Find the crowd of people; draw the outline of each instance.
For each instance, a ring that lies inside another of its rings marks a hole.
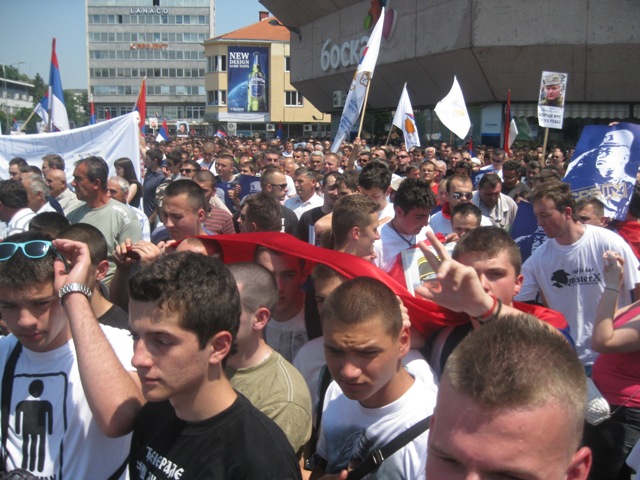
[[[144,138],[139,159],[88,156],[70,167],[59,154],[49,154],[37,165],[16,157],[9,162],[9,179],[0,181],[0,312],[2,316],[2,467],[30,478],[191,479],[499,478],[625,480],[638,468],[632,449],[640,436],[640,195],[633,194],[625,220],[608,219],[598,197],[575,201],[569,185],[561,181],[570,165],[573,149],[518,148],[511,152],[492,147],[375,145],[358,138],[332,153],[330,139],[199,138],[180,136],[163,143]],[[528,213],[537,220],[536,240],[525,244],[513,240],[518,223]],[[594,391],[609,403],[609,414],[589,424],[584,415]],[[418,251],[418,276],[412,277],[410,262]]]

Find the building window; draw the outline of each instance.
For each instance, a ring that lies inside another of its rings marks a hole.
[[[218,55],[216,56],[207,57],[207,68],[209,73],[216,72],[227,72],[226,61],[226,55]]]
[[[285,91],[285,106],[299,107],[303,105],[303,96],[296,91]]]
[[[290,72],[290,68],[291,64],[290,60],[290,56],[285,56],[285,72]]]
[[[213,106],[225,106],[227,99],[227,90],[215,90],[213,91],[207,91],[207,104]]]

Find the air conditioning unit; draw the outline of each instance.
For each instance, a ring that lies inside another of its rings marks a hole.
[[[275,124],[269,123],[270,124],[266,124],[266,131],[270,132],[274,132],[276,131],[276,127]]]
[[[303,132],[312,132],[313,130],[313,125],[309,124],[305,124],[304,126],[303,124]]]
[[[340,108],[344,107],[346,99],[347,93],[347,92],[340,90],[338,91],[334,91],[333,94],[333,107],[336,108]]]

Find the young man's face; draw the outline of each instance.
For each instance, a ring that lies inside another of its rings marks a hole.
[[[279,293],[278,302],[274,310],[273,314],[275,318],[281,318],[290,314],[296,314],[299,306],[301,309],[301,304],[304,295],[301,289],[302,284],[305,280],[304,275],[303,268],[299,259],[291,255],[283,254],[276,254],[266,251],[262,251],[257,257],[256,262],[271,271],[274,275],[276,279]]]
[[[359,192],[363,195],[367,197],[372,200],[378,204],[378,212],[384,209],[388,203],[386,198],[388,193],[384,191],[378,187],[373,187],[369,189],[364,189],[366,188],[359,187]]]
[[[428,224],[430,212],[424,208],[412,208],[406,213],[399,207],[395,208],[396,214],[393,220],[394,224],[399,233],[406,235],[417,235]]]
[[[358,229],[358,235],[356,247],[356,256],[370,260],[374,254],[374,242],[381,237],[378,231],[379,221],[376,213],[369,214],[369,223],[364,227]]]
[[[515,268],[510,261],[507,251],[501,251],[498,255],[492,258],[488,258],[481,252],[466,252],[459,256],[457,260],[463,264],[472,267],[477,272],[484,290],[488,293],[493,295],[502,301],[506,305],[511,305],[513,301],[513,297],[520,291],[523,281],[523,275],[516,275]]]
[[[401,360],[406,354],[409,348],[409,333],[407,327],[403,327],[398,337],[395,338],[385,331],[382,320],[376,316],[372,319],[355,325],[346,325],[335,319],[326,319],[323,325],[326,362],[330,372],[347,398],[357,401],[366,408],[378,408],[388,404],[395,400],[398,393],[395,387],[394,380],[401,370]]]
[[[321,311],[325,300],[335,289],[343,283],[343,281],[338,275],[327,278],[319,278],[314,280],[314,285],[315,297],[318,308]]]
[[[141,382],[143,396],[148,400],[156,402],[169,399],[174,407],[188,405],[195,397],[200,388],[207,380],[210,352],[208,346],[201,350],[196,334],[179,326],[179,314],[159,307],[154,301],[146,302],[131,300],[130,305],[130,326],[134,341],[134,349],[132,364],[136,369]]]
[[[536,217],[538,225],[543,228],[547,237],[552,238],[560,237],[566,234],[569,228],[569,222],[571,222],[571,213],[569,208],[563,213],[558,210],[553,200],[544,198],[534,202],[534,213]]]
[[[458,215],[453,215],[451,219],[452,231],[457,234],[460,239],[469,232],[479,227],[480,225],[478,219],[473,215],[468,215],[456,214]]]
[[[197,235],[200,231],[200,225],[204,219],[205,213],[203,209],[198,209],[194,211],[193,207],[189,205],[187,194],[182,194],[175,196],[166,196],[162,207],[165,218],[164,222],[172,240],[180,241],[187,237]]]
[[[53,350],[65,344],[71,337],[70,331],[57,295],[52,282],[41,282],[22,288],[6,288],[0,289],[0,310],[2,317],[8,328],[27,349],[37,352],[45,352]]]
[[[500,197],[502,187],[502,183],[498,183],[493,187],[487,184],[483,187],[479,189],[479,195],[480,199],[487,207],[492,208],[496,205]]]
[[[445,378],[440,385],[437,403],[429,435],[427,478],[454,480],[461,480],[469,478],[488,479],[565,480],[583,480],[587,478],[591,457],[588,448],[572,451],[574,430],[567,419],[568,411],[551,400],[544,405],[515,409],[488,410],[478,405],[468,396],[457,392]]]
[[[604,226],[606,222],[604,218],[597,215],[594,209],[593,205],[587,204],[582,209],[577,211],[579,221],[583,224],[588,224],[596,226]]]
[[[448,197],[448,201],[450,205],[451,209],[459,204],[464,203],[470,203],[471,201],[473,190],[473,185],[471,181],[467,180],[463,181],[458,179],[452,179],[449,188]]]
[[[21,176],[20,169],[18,165],[10,165],[9,168],[9,173],[10,179],[16,180],[19,181],[21,180]]]
[[[228,178],[233,176],[234,165],[234,161],[232,159],[225,157],[216,160],[216,170],[219,176],[223,178]]]

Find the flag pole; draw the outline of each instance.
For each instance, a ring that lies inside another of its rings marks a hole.
[[[394,126],[392,122],[390,129],[390,130],[385,143],[385,146],[387,146],[389,142],[391,134],[392,134]]]
[[[30,115],[20,128],[19,131],[20,132],[24,131],[23,130],[29,122],[36,112],[35,109],[34,109]]]
[[[369,91],[370,86],[371,82],[371,74],[370,72],[366,72],[368,82],[367,83],[363,105],[362,113],[359,126],[357,137],[361,139],[361,133],[363,125],[364,117],[366,112],[366,108]],[[373,131],[372,134],[373,136]]]
[[[549,128],[547,127],[546,126],[545,131],[543,143],[543,162],[547,161],[546,160],[547,155],[546,151],[548,139]]]

